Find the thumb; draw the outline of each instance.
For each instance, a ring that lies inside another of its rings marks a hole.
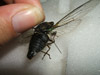
[[[20,33],[26,30],[39,23],[42,21],[43,21],[44,17],[43,11],[39,8],[33,5],[23,4],[12,4],[8,5],[2,6],[0,8],[0,43],[1,45],[5,43],[11,39],[19,35],[17,34]]]

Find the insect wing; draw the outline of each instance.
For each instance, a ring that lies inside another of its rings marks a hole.
[[[75,9],[65,16],[54,25],[54,28],[57,28],[65,25],[72,22],[73,21],[77,20],[75,19],[80,19],[84,16],[90,11],[97,5],[100,3],[100,0],[90,0],[85,3],[81,5]]]
[[[78,24],[79,26],[82,20],[80,19],[77,20],[73,21],[64,26],[60,27],[56,29],[57,33],[57,36],[61,36],[65,34],[67,34],[74,31],[78,26]]]

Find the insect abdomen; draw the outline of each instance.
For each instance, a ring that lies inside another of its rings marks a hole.
[[[30,41],[28,54],[27,55],[28,58],[30,59],[43,49],[46,45],[48,41],[49,40],[48,35],[47,35],[43,33],[34,33],[34,34],[31,39]]]

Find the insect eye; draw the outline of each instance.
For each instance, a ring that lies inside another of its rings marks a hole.
[[[53,21],[48,23],[51,25],[54,25],[54,22]]]

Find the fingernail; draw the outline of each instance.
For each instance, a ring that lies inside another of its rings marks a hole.
[[[15,32],[20,33],[30,28],[39,23],[43,20],[44,16],[43,12],[40,11],[39,8],[33,7],[35,8],[32,8],[25,10],[19,12],[12,17],[12,22]]]

